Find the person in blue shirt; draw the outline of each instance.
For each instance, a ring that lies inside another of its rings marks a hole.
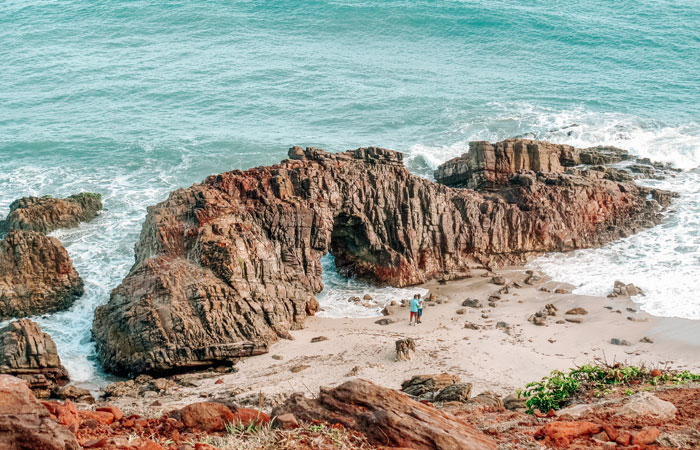
[[[418,324],[422,323],[423,304],[423,300],[420,294],[416,294],[416,297],[418,301],[417,320]]]
[[[415,324],[418,323],[418,313],[419,303],[418,296],[414,295],[413,299],[410,302],[410,314],[409,325]],[[415,318],[415,323],[414,321]]]

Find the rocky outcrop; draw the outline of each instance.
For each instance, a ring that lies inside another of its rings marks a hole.
[[[439,166],[435,173],[435,177],[438,182],[450,186],[477,189],[493,189],[509,184],[511,175],[516,173],[525,171],[555,173],[563,173],[566,168],[581,165],[604,165],[631,159],[627,151],[613,147],[598,147],[583,149],[541,141],[522,139],[509,139],[494,144],[484,141],[470,142],[469,152],[461,156],[450,160]]]
[[[26,381],[38,397],[48,397],[54,389],[67,384],[69,380],[68,374],[60,361],[55,343],[48,334],[42,332],[36,323],[28,319],[23,319],[10,323],[0,330],[0,373],[15,376]]]
[[[83,294],[84,288],[83,282],[75,269],[67,252],[58,240],[33,231],[11,231],[0,243],[0,320],[48,313],[66,309],[79,297]]]
[[[307,399],[302,393],[293,394],[284,404],[273,411],[273,417],[291,413],[296,419],[303,421],[322,421],[332,424],[340,424],[344,427],[362,432],[372,444],[421,450],[453,449],[470,450],[484,450],[497,448],[495,441],[468,424],[431,406],[412,400],[408,395],[376,385],[366,380],[356,379],[345,383],[333,389],[322,388],[317,399]]]
[[[81,448],[74,434],[64,427],[52,420],[48,411],[34,396],[25,382],[15,377],[7,375],[0,375],[0,448],[10,450],[40,449],[45,450],[77,450]]]
[[[78,226],[82,222],[86,222],[94,219],[102,208],[101,195],[92,193],[80,193],[61,199],[48,196],[42,197],[25,197],[10,203],[10,211],[4,223],[0,222],[0,231],[19,230],[35,231],[47,233],[60,228],[70,228]]]
[[[136,249],[136,261],[127,277],[112,293],[109,303],[96,309],[93,331],[100,360],[107,371],[119,374],[170,371],[235,360],[240,357],[266,352],[269,344],[303,324],[309,299],[322,290],[320,257],[331,251],[340,273],[398,286],[417,284],[435,278],[446,280],[469,276],[473,267],[520,262],[540,252],[569,250],[600,245],[658,223],[665,193],[628,182],[617,182],[600,177],[561,173],[515,173],[497,194],[483,195],[470,189],[454,189],[411,174],[402,164],[403,154],[375,147],[331,154],[318,149],[294,147],[282,164],[211,176],[202,183],[173,192],[167,200],[150,208]],[[556,169],[556,161],[551,160],[546,167]]]

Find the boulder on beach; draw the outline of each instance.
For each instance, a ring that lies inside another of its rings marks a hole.
[[[0,225],[0,229],[33,231],[48,233],[60,228],[72,228],[77,226],[82,222],[86,222],[94,219],[102,208],[101,194],[83,192],[79,194],[72,195],[66,198],[54,198],[50,196],[38,197],[25,197],[10,203],[10,212],[4,222]]]
[[[364,433],[372,444],[393,447],[409,448],[417,450],[459,449],[464,450],[495,450],[497,446],[494,440],[481,432],[450,414],[413,400],[407,395],[397,391],[379,386],[366,380],[356,379],[347,382],[335,388],[321,388],[317,399],[310,399],[299,393],[293,394],[284,404],[273,410],[273,417],[289,414],[302,421],[323,421],[333,424],[340,424],[344,427]]]
[[[0,374],[13,375],[25,381],[38,397],[48,398],[53,391],[69,382],[69,376],[58,355],[56,345],[49,335],[42,332],[36,323],[28,319],[21,319],[10,323],[0,330]]]
[[[84,291],[84,284],[63,245],[56,239],[35,231],[10,231],[0,243],[0,320],[49,313],[67,309]]]
[[[0,375],[0,448],[10,450],[40,449],[45,450],[77,450],[81,448],[74,434],[51,418],[49,412],[35,397],[26,382],[10,375]]]
[[[531,255],[600,245],[659,222],[662,205],[662,192],[630,182],[615,182],[581,172],[565,173],[543,166],[537,174],[519,170],[534,168],[503,165],[508,176],[498,177],[501,186],[485,195],[470,189],[454,189],[415,175],[404,166],[402,153],[373,147],[332,154],[316,148],[293,147],[288,159],[277,165],[216,174],[191,187],[174,191],[167,200],[149,209],[136,250],[136,263],[105,304],[96,309],[93,330],[98,356],[105,370],[116,374],[161,373],[232,362],[241,357],[265,352],[275,340],[290,337],[289,330],[301,328],[308,313],[306,300],[323,290],[321,256],[331,252],[339,274],[400,287],[417,284],[433,279],[448,280],[469,277],[475,264],[491,267],[525,261]],[[592,156],[595,152],[571,152],[570,159]]]

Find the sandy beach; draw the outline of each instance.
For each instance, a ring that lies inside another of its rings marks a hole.
[[[389,307],[389,318],[397,321],[386,326],[375,323],[380,317],[364,319],[335,319],[310,316],[304,329],[290,332],[295,340],[283,340],[274,344],[268,354],[244,359],[237,364],[235,373],[205,372],[186,376],[189,383],[181,383],[160,395],[150,392],[163,411],[204,398],[230,401],[242,404],[257,404],[261,392],[267,405],[272,406],[292,392],[317,393],[320,386],[335,386],[353,377],[361,377],[390,388],[400,388],[401,382],[414,375],[445,372],[460,376],[463,381],[472,383],[474,395],[487,390],[506,396],[556,369],[563,370],[597,361],[618,362],[652,367],[700,370],[697,354],[700,340],[700,323],[692,320],[655,317],[640,311],[634,301],[627,298],[606,298],[554,293],[559,288],[569,291],[573,287],[544,278],[536,286],[523,283],[528,274],[520,267],[497,271],[508,283],[517,282],[522,288],[512,287],[489,307],[489,297],[504,287],[491,283],[492,274],[476,272],[474,277],[444,284],[433,282],[424,285],[437,299],[433,302],[427,302],[422,323],[416,326],[408,325],[408,307]],[[416,354],[412,360],[396,362],[395,357],[395,340],[412,337],[416,342]],[[547,304],[555,305],[557,316],[549,317],[545,326],[534,325],[527,319]],[[138,410],[147,405],[141,400],[125,397],[112,399],[125,410]],[[479,308],[461,306],[466,298],[479,300],[484,306]],[[565,315],[571,308],[586,308],[586,315]],[[612,345],[612,338],[629,341],[630,345]],[[464,328],[467,322],[479,325],[479,330]],[[644,337],[650,338],[654,343],[639,342]],[[581,319],[581,323],[570,322],[566,319]],[[311,341],[321,336],[327,339],[316,342]],[[496,325],[504,321],[508,328]]]

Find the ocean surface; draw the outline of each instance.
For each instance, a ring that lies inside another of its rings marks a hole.
[[[164,200],[171,190],[197,182],[212,173],[275,163],[284,158],[290,145],[311,145],[337,151],[375,144],[405,152],[409,169],[428,178],[438,164],[467,150],[469,140],[494,140],[523,136],[582,146],[611,144],[685,169],[673,179],[643,182],[682,193],[660,226],[602,248],[543,257],[531,263],[559,280],[575,283],[580,293],[607,294],[616,278],[639,285],[648,295],[636,299],[652,314],[700,319],[700,169],[700,9],[696,0],[544,1],[236,1],[5,1],[0,4],[0,216],[4,216],[11,201],[27,194],[63,196],[85,190],[102,193],[105,209],[99,218],[78,228],[52,233],[64,243],[86,283],[86,294],[68,311],[37,318],[43,329],[51,334],[74,381],[105,380],[95,360],[90,331],[94,307],[104,303],[133,263],[133,250],[148,206]],[[374,316],[385,300],[405,298],[416,290],[392,290],[343,279],[334,274],[332,257],[325,257],[326,288],[319,298],[327,316]],[[348,296],[371,294],[376,304],[369,308],[347,302]]]

